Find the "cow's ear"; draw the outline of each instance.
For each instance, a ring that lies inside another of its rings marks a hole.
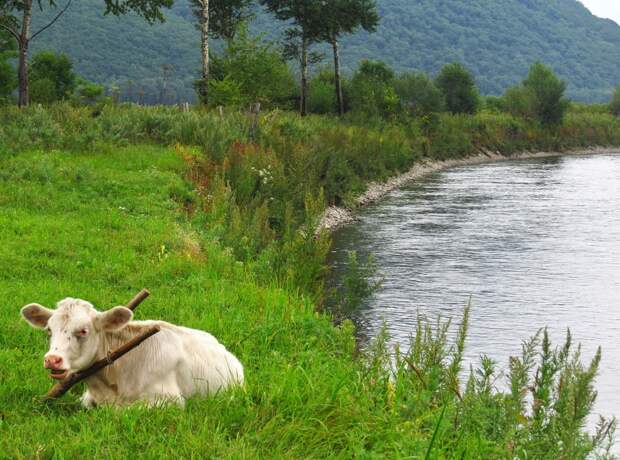
[[[43,329],[46,327],[49,319],[53,314],[53,310],[48,309],[36,303],[32,303],[25,306],[21,309],[21,314],[24,319],[32,326],[36,328]]]
[[[133,312],[126,307],[118,306],[104,312],[97,314],[95,321],[95,326],[98,330],[107,331],[114,331],[122,328],[133,318]]]

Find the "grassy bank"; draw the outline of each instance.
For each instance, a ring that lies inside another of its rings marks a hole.
[[[510,363],[510,392],[498,393],[493,388],[496,371],[489,361],[465,383],[459,380],[466,321],[458,328],[419,326],[413,348],[391,360],[381,337],[367,353],[357,354],[351,324],[334,327],[328,315],[320,312],[325,296],[322,284],[328,236],[313,237],[313,228],[326,205],[352,202],[368,181],[385,179],[423,158],[457,158],[482,150],[514,151],[571,148],[588,145],[620,145],[620,125],[613,117],[600,114],[573,114],[557,132],[546,132],[506,116],[443,117],[431,126],[421,122],[381,125],[314,117],[303,120],[289,114],[265,113],[252,135],[249,121],[243,113],[221,117],[201,112],[180,113],[173,109],[107,108],[103,112],[59,106],[48,110],[0,110],[0,293],[4,299],[0,323],[0,458],[146,457],[221,458],[582,458],[605,443],[605,436],[590,437],[582,430],[594,396],[593,379],[599,361],[583,366],[567,347],[554,350],[541,333],[523,349],[523,355]],[[213,332],[245,363],[248,383],[244,389],[205,400],[191,400],[186,409],[81,410],[75,394],[44,407],[37,399],[51,384],[40,364],[46,338],[19,321],[18,308],[33,300],[50,306],[65,295],[87,298],[100,308],[121,304],[146,285],[154,294],[138,311],[139,318],[159,318]],[[455,348],[447,346],[447,334],[458,334]]]

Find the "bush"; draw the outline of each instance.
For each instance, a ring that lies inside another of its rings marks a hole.
[[[452,63],[443,67],[436,79],[436,84],[443,94],[446,102],[446,107],[451,113],[456,114],[465,113],[472,114],[477,112],[480,101],[480,96],[473,77],[469,71],[460,63]]]
[[[48,104],[54,102],[68,99],[72,94],[76,86],[77,77],[73,71],[73,66],[71,61],[67,55],[63,53],[57,54],[50,52],[41,52],[34,55],[30,68],[30,78],[31,98],[32,102]]]
[[[57,101],[56,88],[54,81],[48,78],[41,78],[30,82],[29,89],[30,101],[34,103],[44,104],[48,105]]]
[[[233,40],[228,41],[226,47],[221,55],[212,56],[211,65],[211,79],[209,83],[209,103],[213,105],[247,105],[254,102],[261,102],[266,108],[275,106],[289,108],[296,95],[296,85],[294,77],[288,65],[284,60],[279,50],[275,49],[271,43],[263,43],[260,37],[251,37],[246,28],[241,28]]]
[[[538,62],[531,66],[527,77],[521,84],[508,90],[505,97],[506,108],[512,114],[537,121],[541,126],[548,127],[560,125],[570,104],[564,96],[566,86],[564,82],[558,78],[550,68]]]
[[[362,61],[351,82],[350,96],[350,102],[352,110],[368,117],[389,117],[394,115],[398,112],[399,100],[394,85],[395,76],[393,71],[384,63],[379,61]]]
[[[321,114],[337,113],[337,103],[335,89],[334,77],[331,71],[327,70],[321,72],[310,81],[310,89],[308,97],[308,109],[310,113]]]
[[[405,73],[398,77],[395,82],[395,90],[399,97],[402,108],[409,114],[416,117],[423,116],[442,111],[445,103],[441,92],[433,82],[425,74]]]
[[[610,103],[610,108],[609,106],[611,113],[615,116],[620,116],[620,86],[618,86],[615,90]]]
[[[80,79],[74,97],[74,101],[80,104],[92,105],[102,100],[104,96],[105,88],[104,86],[95,83]]]

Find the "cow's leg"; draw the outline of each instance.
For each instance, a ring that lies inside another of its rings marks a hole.
[[[88,390],[83,393],[80,399],[82,406],[88,409],[90,409],[96,407],[96,403],[95,400],[89,391]]]
[[[173,374],[156,383],[151,385],[147,389],[144,399],[150,405],[156,406],[170,404],[174,404],[184,408],[185,403],[185,399],[181,390],[177,383],[176,376]]]

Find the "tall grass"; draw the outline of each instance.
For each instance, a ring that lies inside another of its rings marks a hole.
[[[0,363],[0,452],[14,458],[130,457],[322,458],[585,458],[596,451],[603,456],[613,434],[614,421],[603,421],[594,436],[583,429],[596,394],[593,386],[600,355],[585,367],[569,338],[562,348],[554,349],[543,331],[524,344],[522,356],[511,359],[506,392],[497,390],[498,366],[488,358],[464,380],[463,358],[468,322],[468,309],[452,341],[450,322],[429,323],[420,319],[409,351],[389,350],[386,334],[379,336],[368,351],[358,354],[351,323],[345,321],[335,328],[328,313],[319,313],[324,298],[325,260],[329,247],[328,235],[315,235],[317,220],[328,204],[352,203],[369,181],[385,179],[422,159],[458,158],[490,149],[508,155],[517,151],[620,144],[620,122],[604,114],[574,113],[557,131],[543,131],[506,115],[442,116],[435,120],[413,120],[391,125],[321,117],[300,118],[279,112],[264,113],[250,143],[251,123],[244,113],[180,112],[173,108],[105,107],[101,110],[56,106],[49,109],[0,110],[0,290],[6,306],[1,310]],[[49,303],[67,295],[83,296],[103,307],[123,302],[144,285],[156,293],[138,316],[156,317],[211,331],[239,356],[247,368],[248,384],[244,390],[205,400],[191,400],[186,411],[169,408],[148,412],[142,409],[81,411],[75,396],[42,408],[35,397],[47,388],[39,364],[45,339],[17,321],[18,306],[35,300]],[[368,285],[351,280],[351,292],[363,291]]]

